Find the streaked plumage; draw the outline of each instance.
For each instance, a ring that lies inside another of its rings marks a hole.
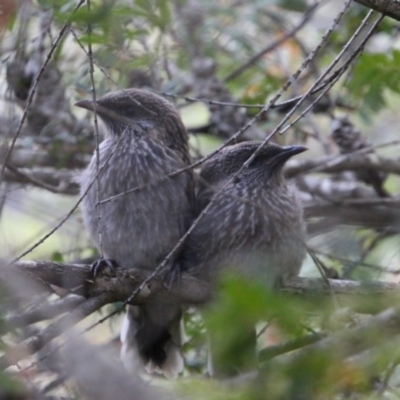
[[[215,284],[222,270],[234,270],[247,279],[262,282],[270,289],[283,277],[296,276],[299,272],[306,253],[304,244],[305,236],[305,226],[302,215],[302,209],[294,187],[286,183],[281,169],[288,158],[305,150],[303,146],[292,146],[282,147],[271,144],[265,146],[248,167],[231,179],[260,146],[260,142],[244,142],[236,145],[227,147],[204,164],[200,176],[201,185],[198,194],[198,213],[205,209],[212,199],[214,200],[206,214],[201,218],[187,240],[183,257],[185,269],[191,274],[210,281]],[[237,373],[247,368],[254,368],[255,333],[252,326],[247,326],[240,340],[240,346],[247,342],[249,353],[242,347],[233,354],[231,348],[229,355],[224,354],[224,345],[210,335],[210,348],[215,357],[209,357],[209,372],[225,376]],[[220,196],[218,192],[228,184]],[[225,364],[229,358],[229,365]]]
[[[140,186],[150,184],[148,188],[130,193],[96,207],[98,193],[95,182],[83,201],[82,211],[87,228],[98,248],[102,247],[105,258],[115,260],[120,267],[154,270],[172,249],[187,229],[191,221],[194,196],[192,173],[188,171],[163,181],[159,182],[166,175],[184,167],[189,164],[187,133],[177,112],[170,103],[153,93],[137,89],[128,89],[107,94],[97,100],[96,112],[104,123],[104,140],[99,147],[100,165],[102,169],[99,176],[100,201]],[[145,363],[150,361],[159,368],[168,363],[169,349],[172,358],[177,358],[177,343],[171,351],[171,336],[166,328],[172,322],[179,319],[179,306],[154,305],[129,308],[121,337],[123,344],[121,357],[125,365],[133,367],[138,361],[134,359],[137,349]],[[81,191],[83,194],[97,174],[96,153],[81,178]],[[78,106],[92,110],[92,103],[86,99],[77,103]],[[99,211],[101,218],[101,244],[99,234]],[[182,361],[176,365],[178,370],[182,368]]]
[[[283,164],[292,156],[307,149],[300,146],[281,147],[270,143],[262,149],[260,154],[234,179],[217,199],[188,238],[185,254],[186,265],[190,273],[204,277],[208,275],[212,280],[223,267],[236,268],[245,275],[255,279],[261,279],[269,285],[273,285],[278,278],[285,276],[293,276],[298,274],[306,253],[304,245],[305,229],[300,201],[297,197],[295,188],[286,182],[282,173]],[[201,171],[201,186],[198,193],[199,212],[204,209],[213,197],[241,167],[259,146],[260,142],[244,142],[239,144],[226,147],[223,151],[206,162]]]

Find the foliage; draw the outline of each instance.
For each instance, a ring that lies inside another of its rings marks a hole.
[[[394,50],[387,54],[380,53],[376,54],[366,53],[362,55],[355,67],[348,87],[350,92],[355,99],[361,100],[360,108],[365,116],[371,113],[375,113],[383,108],[386,104],[385,96],[385,91],[389,90],[398,94],[400,93],[399,72],[398,67],[400,60],[400,51]]]
[[[327,272],[344,279],[368,282],[374,280],[396,281],[399,268],[397,206],[395,194],[399,187],[397,159],[381,170],[377,161],[372,172],[390,174],[390,197],[379,198],[370,182],[360,178],[360,171],[370,170],[359,166],[350,171],[330,171],[339,161],[335,157],[340,151],[329,134],[329,123],[345,112],[368,143],[387,142],[397,138],[400,81],[397,25],[387,18],[382,21],[366,45],[358,50],[357,41],[349,47],[345,57],[356,55],[355,60],[323,98],[302,118],[309,99],[290,115],[294,104],[258,115],[261,106],[274,97],[289,79],[292,83],[284,95],[285,99],[297,98],[311,87],[349,41],[368,13],[366,8],[352,4],[326,41],[320,41],[339,11],[337,2],[328,2],[331,8],[320,8],[318,17],[306,1],[278,0],[235,1],[231,0],[130,0],[94,0],[80,5],[74,0],[21,1],[21,7],[5,6],[0,22],[2,95],[4,114],[0,135],[5,146],[13,146],[17,156],[12,161],[21,173],[1,172],[0,231],[1,258],[27,256],[37,248],[41,257],[58,263],[78,261],[96,255],[85,234],[80,216],[71,212],[77,204],[76,172],[85,166],[96,145],[91,121],[71,107],[74,100],[130,86],[151,87],[175,102],[190,133],[191,154],[196,160],[212,152],[246,124],[252,125],[239,139],[265,139],[286,116],[280,130],[298,118],[294,129],[272,138],[279,143],[304,142],[310,149],[309,161],[328,155],[333,158],[296,174],[310,230],[309,246]],[[225,399],[356,399],[393,398],[398,391],[398,335],[373,327],[363,337],[347,338],[345,334],[365,325],[371,316],[396,304],[397,296],[354,296],[351,301],[344,301],[326,290],[325,296],[286,295],[265,288],[262,283],[227,274],[220,283],[212,302],[203,308],[191,308],[184,314],[186,369],[187,381],[179,381],[175,388],[190,398]],[[44,374],[39,367],[29,376],[12,372],[0,374],[0,389],[12,394],[20,381],[39,388],[50,377],[61,378],[61,396],[68,394],[67,375],[46,367]],[[5,314],[28,313],[62,293],[48,295],[10,302],[7,297],[0,300]],[[36,324],[34,329],[4,334],[1,351],[6,352],[24,337],[31,337],[45,325]],[[119,324],[103,328],[101,333],[92,337],[94,343],[112,341]],[[321,277],[313,259],[307,259],[302,271],[303,276]],[[315,47],[319,50],[293,83],[292,75]],[[216,379],[207,380],[209,347],[211,347]],[[65,31],[49,64],[47,58],[63,26]],[[120,303],[102,309],[102,318],[121,310]],[[57,225],[57,240],[49,244],[45,232]],[[301,343],[304,338],[311,341],[282,352],[280,345]],[[18,121],[27,106],[26,120],[18,137]],[[327,338],[335,338],[325,347],[313,346],[315,336],[320,344]],[[255,343],[259,352],[268,356],[256,358]],[[38,73],[41,81],[32,92]],[[386,156],[387,147],[375,151]],[[326,84],[333,75],[327,75],[321,81]],[[232,385],[226,385],[227,376],[234,380]],[[322,92],[314,89],[312,100]],[[272,357],[262,351],[276,351]],[[343,60],[333,70],[345,64]]]

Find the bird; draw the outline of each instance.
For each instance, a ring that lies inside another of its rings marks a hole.
[[[308,149],[304,145],[282,146],[271,143],[265,145],[247,167],[241,168],[260,146],[261,142],[249,141],[226,147],[203,164],[200,174],[200,184],[197,195],[197,217],[208,205],[209,208],[197,222],[187,239],[183,256],[183,271],[198,278],[207,280],[215,287],[223,271],[234,271],[250,281],[263,282],[266,287],[273,289],[284,278],[297,276],[299,272],[306,255],[306,229],[300,200],[296,188],[285,180],[283,173],[283,166],[288,159]]]
[[[96,245],[103,258],[94,264],[94,273],[106,265],[154,271],[176,244],[191,223],[195,200],[193,174],[189,169],[170,178],[164,178],[169,174],[188,166],[190,162],[186,129],[175,107],[162,97],[146,90],[132,88],[108,93],[93,102],[89,100],[77,101],[76,106],[95,112],[102,122],[103,140],[99,146],[97,159],[96,150],[88,166],[79,178],[81,189],[83,219],[90,236]],[[137,371],[138,366],[144,366],[150,371],[162,372],[169,377],[177,376],[183,369],[182,354],[173,331],[177,331],[181,311],[179,305],[154,302],[139,306],[128,306],[121,332],[121,359],[126,369]],[[148,185],[140,191],[128,191],[144,185]],[[111,201],[100,202],[116,195],[121,195]],[[172,257],[171,264],[176,260]]]

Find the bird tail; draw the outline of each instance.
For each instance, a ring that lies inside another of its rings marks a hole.
[[[130,371],[136,371],[144,365],[145,369],[150,373],[154,372],[163,374],[168,378],[175,378],[184,370],[184,361],[181,346],[181,335],[180,328],[181,312],[180,307],[173,305],[148,304],[143,306],[127,306],[125,318],[122,327],[120,336],[122,344],[120,356],[125,368]]]

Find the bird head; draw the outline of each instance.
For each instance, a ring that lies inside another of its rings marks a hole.
[[[131,88],[117,91],[111,92],[97,99],[95,103],[91,100],[82,100],[75,103],[76,106],[93,111],[99,116],[106,125],[108,133],[113,137],[117,137],[125,131],[132,132],[139,136],[149,134],[158,136],[158,139],[167,144],[174,141],[176,135],[181,136],[181,141],[186,142],[186,131],[178,113],[172,104],[160,96],[145,90]]]
[[[201,177],[211,184],[228,179],[240,170],[243,165],[257,150],[263,142],[249,141],[226,147],[220,152],[205,163],[201,172]],[[282,176],[282,169],[287,160],[293,156],[306,151],[306,147],[298,145],[288,146],[281,146],[271,143],[264,145],[251,162],[239,175],[249,176],[249,179],[280,179]]]

